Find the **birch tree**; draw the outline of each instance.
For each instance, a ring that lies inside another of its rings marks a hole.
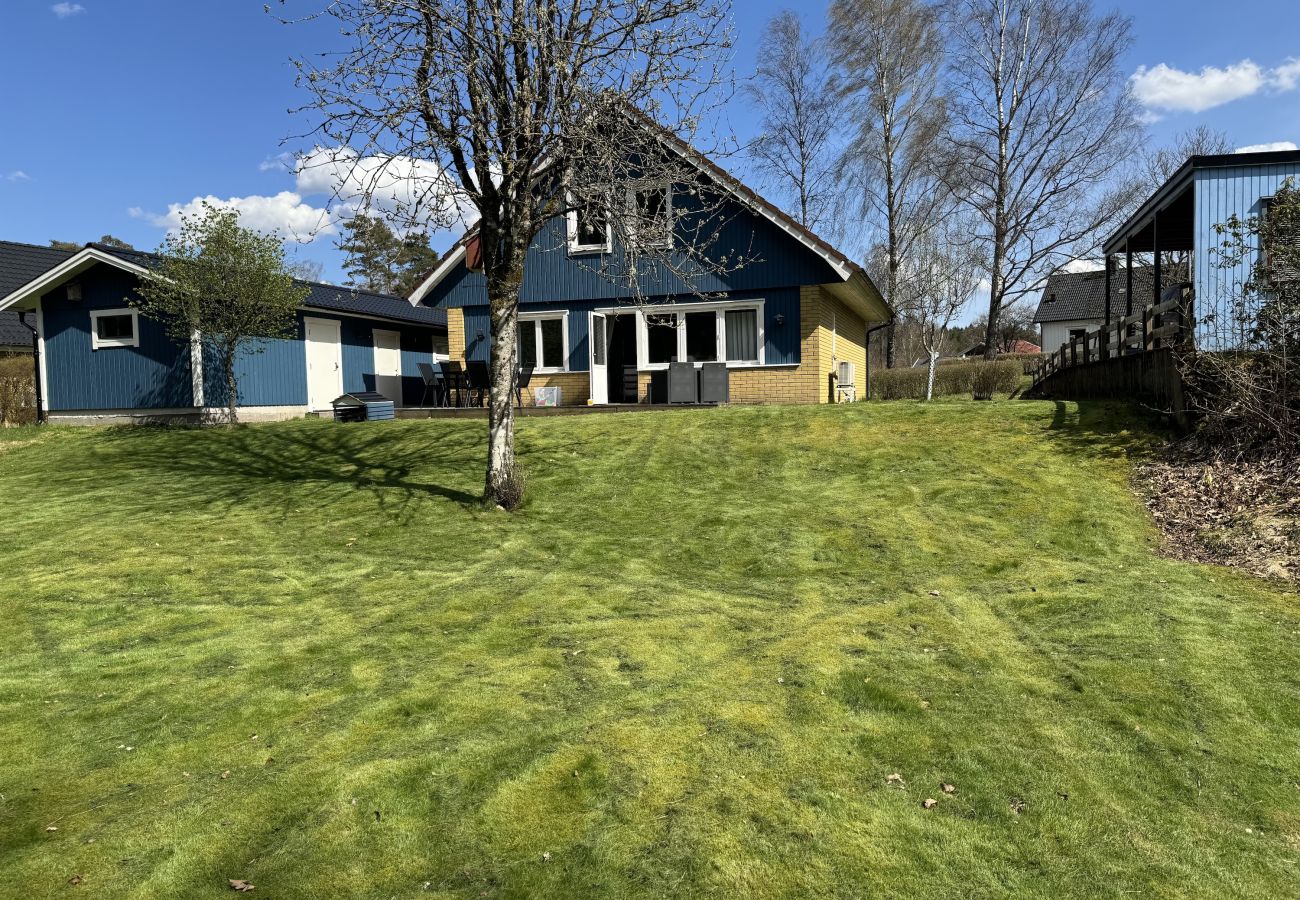
[[[938,177],[950,160],[942,135],[946,107],[938,84],[944,56],[940,21],[934,9],[920,0],[835,0],[830,9],[831,49],[851,121],[856,124],[853,139],[839,161],[842,184],[856,199],[855,210],[866,223],[879,222],[883,232],[875,240],[885,297],[899,316],[909,317],[908,299],[916,294],[902,281],[905,273],[919,268],[904,265],[914,247],[941,223],[951,194]],[[895,360],[895,328],[891,325],[886,334],[886,367],[893,367]]]
[[[345,46],[298,61],[299,82],[313,97],[305,110],[316,120],[315,137],[338,149],[334,161],[354,159],[363,194],[378,192],[396,175],[413,183],[402,202],[385,206],[389,215],[422,227],[449,226],[465,215],[477,220],[491,331],[486,502],[512,509],[523,497],[515,462],[512,389],[517,369],[517,316],[527,250],[546,222],[572,208],[609,210],[608,221],[621,240],[618,270],[607,273],[635,285],[655,265],[688,272],[706,263],[703,217],[693,219],[701,233],[685,237],[685,221],[655,199],[666,186],[691,176],[679,153],[662,151],[648,137],[662,126],[664,138],[696,140],[705,107],[725,76],[722,67],[730,40],[729,4],[721,0],[334,0],[317,16],[335,22]]]
[[[836,224],[838,207],[833,139],[838,130],[838,104],[819,42],[806,37],[797,13],[785,9],[768,22],[759,51],[759,61],[753,78],[746,86],[745,94],[762,115],[760,136],[749,145],[749,152],[763,176],[791,206],[795,217],[807,229],[825,231]]]
[[[932,236],[922,243],[908,263],[915,269],[910,282],[915,285],[916,295],[911,304],[918,327],[919,340],[926,353],[928,369],[927,376],[926,401],[932,400],[937,366],[952,322],[968,305],[979,287],[982,262],[960,239]]]
[[[948,0],[946,7],[951,98],[948,135],[962,162],[956,193],[978,219],[977,240],[989,266],[990,293],[986,339],[986,358],[995,357],[1000,313],[1008,302],[1037,287],[1045,275],[1067,260],[1086,255],[1126,209],[1132,187],[1116,178],[1142,135],[1128,85],[1119,63],[1132,41],[1131,20],[1117,13],[1095,16],[1087,0]]]

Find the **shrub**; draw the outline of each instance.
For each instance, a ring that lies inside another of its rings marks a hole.
[[[0,357],[0,426],[23,424],[29,424],[35,420],[36,402],[33,371],[33,362],[31,356]]]
[[[952,396],[970,393],[978,397],[990,397],[998,393],[1011,394],[1018,388],[1021,376],[1021,363],[1010,360],[998,362],[970,361],[951,362],[936,366],[934,396]],[[871,398],[885,400],[910,399],[925,399],[928,372],[925,365],[913,368],[876,371],[871,373]]]

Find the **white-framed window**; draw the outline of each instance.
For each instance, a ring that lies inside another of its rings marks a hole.
[[[519,345],[518,362],[521,367],[533,366],[536,373],[568,372],[569,345],[567,312],[543,312],[539,313],[520,313],[519,318]]]
[[[597,203],[584,203],[571,196],[569,200],[570,208],[566,214],[568,247],[571,254],[597,253],[610,252],[612,241],[611,225],[607,206]]]
[[[643,248],[660,248],[672,245],[673,210],[671,186],[665,183],[653,182],[649,183],[636,183],[628,186],[626,192],[626,203],[629,237]]]
[[[111,348],[133,348],[139,346],[138,312],[130,308],[96,310],[89,312],[92,350]]]
[[[764,303],[759,300],[710,303],[691,303],[668,307],[649,307],[638,314],[638,362],[641,369],[662,369],[675,360],[697,363],[726,362],[730,367],[765,366]]]

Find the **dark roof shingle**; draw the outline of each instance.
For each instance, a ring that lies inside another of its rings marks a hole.
[[[0,240],[0,298],[3,298],[73,255],[72,251],[16,242]]]
[[[1035,323],[1066,321],[1104,320],[1105,314],[1105,275],[1100,271],[1075,273],[1059,272],[1051,275],[1041,297],[1034,319]],[[1134,312],[1148,304],[1153,286],[1152,267],[1133,267]],[[1112,317],[1124,316],[1127,303],[1127,275],[1120,267],[1112,275]]]
[[[445,309],[413,305],[402,297],[371,292],[349,287],[299,280],[299,284],[306,286],[310,291],[304,306],[308,308],[349,313],[371,317],[377,317],[435,327],[446,327],[447,321]],[[141,267],[151,268],[157,264],[159,258],[156,254],[135,250],[129,250],[97,244],[90,244],[98,249]]]

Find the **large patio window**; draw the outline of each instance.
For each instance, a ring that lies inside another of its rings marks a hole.
[[[696,363],[723,361],[735,366],[763,364],[762,301],[753,302],[693,303],[678,310],[647,312],[644,316],[641,359],[651,367],[659,367],[678,360]]]
[[[521,314],[519,324],[519,364],[524,367],[531,366],[540,372],[558,372],[567,370],[568,343],[566,313],[548,314]]]

